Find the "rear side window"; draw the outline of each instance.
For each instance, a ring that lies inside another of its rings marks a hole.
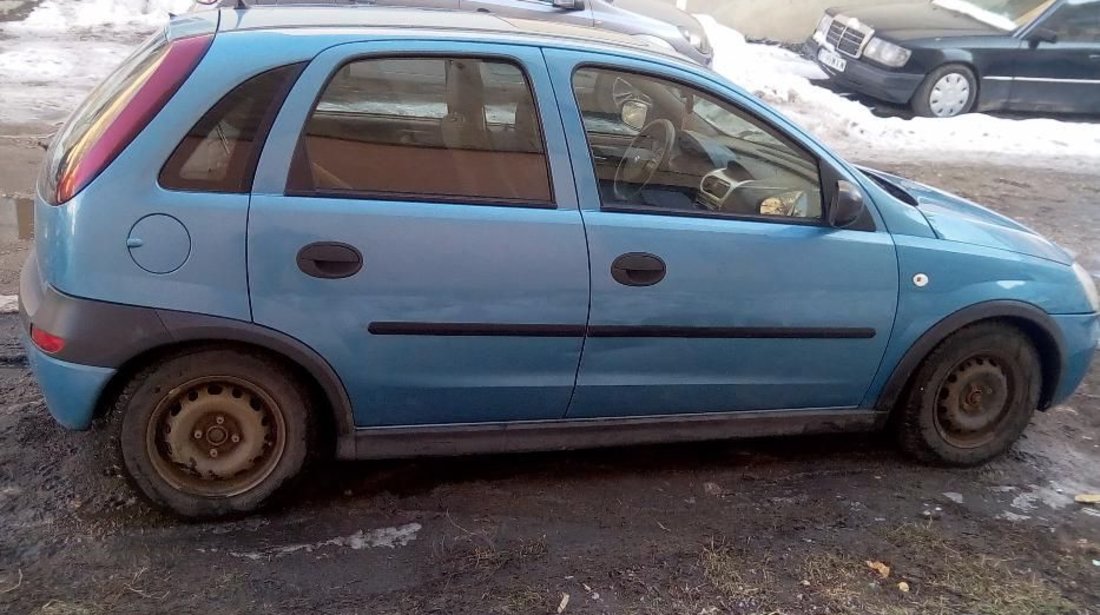
[[[288,193],[387,199],[413,199],[545,207],[552,202],[551,185],[539,119],[529,83],[521,68],[510,62],[484,59],[427,57],[358,60],[342,67],[329,82],[305,126],[288,182]]]
[[[162,169],[159,180],[163,187],[174,190],[229,193],[246,193],[250,191],[255,170],[267,133],[287,94],[301,70],[303,64],[295,64],[270,70],[244,81],[220,100],[200,119],[179,144]]]

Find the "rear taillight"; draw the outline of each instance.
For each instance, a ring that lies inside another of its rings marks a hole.
[[[131,78],[66,152],[56,172],[56,191],[52,199],[53,204],[64,203],[77,194],[101,173],[144,128],[183,84],[205,54],[213,39],[213,34],[179,39],[169,42],[160,55]]]
[[[55,354],[61,351],[65,345],[65,340],[62,338],[32,325],[30,331],[32,341],[38,348],[47,353],[51,354]]]

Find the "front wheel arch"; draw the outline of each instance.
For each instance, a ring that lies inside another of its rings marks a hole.
[[[1063,341],[1059,330],[1051,317],[1040,308],[1024,302],[999,300],[976,304],[960,310],[946,317],[930,328],[909,348],[895,367],[879,395],[875,408],[883,412],[892,414],[908,388],[916,371],[933,350],[954,333],[968,326],[984,321],[1000,321],[1015,327],[1023,332],[1034,345],[1040,356],[1042,371],[1039,410],[1046,410],[1050,406],[1063,370]]]

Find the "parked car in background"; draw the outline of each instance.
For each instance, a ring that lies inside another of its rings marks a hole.
[[[713,50],[701,23],[691,15],[662,0],[328,0],[327,4],[337,6],[417,7],[481,12],[528,19],[550,21],[574,25],[598,27],[634,36],[659,46],[674,50],[702,65],[710,66],[713,59]],[[297,0],[245,0],[248,5],[291,5]],[[235,7],[238,0],[220,0],[223,7]],[[305,0],[298,3],[317,5]]]
[[[355,459],[574,448],[751,436],[890,429],[916,459],[952,465],[978,465],[1010,448],[1034,413],[1068,398],[1085,375],[1097,343],[1099,298],[1091,276],[1066,251],[1007,217],[929,187],[850,164],[746,91],[678,55],[614,32],[472,13],[418,10],[255,8],[190,14],[146,42],[81,105],[48,149],[35,200],[35,246],[22,273],[20,297],[27,357],[53,416],[68,429],[87,429],[101,416],[131,481],[154,503],[185,516],[206,517],[252,510],[268,500],[316,454]]]
[[[1100,113],[1100,0],[933,0],[922,3],[904,3],[828,10],[805,45],[806,50],[837,85],[884,101],[910,105],[919,116],[949,117],[972,111],[1011,111],[1091,114]]]

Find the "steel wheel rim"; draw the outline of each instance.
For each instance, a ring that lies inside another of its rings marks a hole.
[[[943,439],[953,446],[966,449],[977,448],[988,444],[996,438],[999,429],[1009,414],[1013,389],[1012,377],[1000,359],[984,355],[978,355],[966,359],[955,365],[941,383],[936,395],[935,421],[937,430]]]
[[[285,420],[280,408],[273,398],[254,383],[238,378],[226,376],[211,376],[191,380],[170,390],[158,403],[148,422],[146,440],[147,453],[157,474],[176,490],[192,495],[217,498],[232,497],[247,492],[260,484],[274,471],[286,448]]]
[[[939,79],[934,85],[929,95],[929,106],[935,116],[940,117],[952,117],[964,111],[970,99],[971,87],[968,79],[960,73],[948,73]]]

